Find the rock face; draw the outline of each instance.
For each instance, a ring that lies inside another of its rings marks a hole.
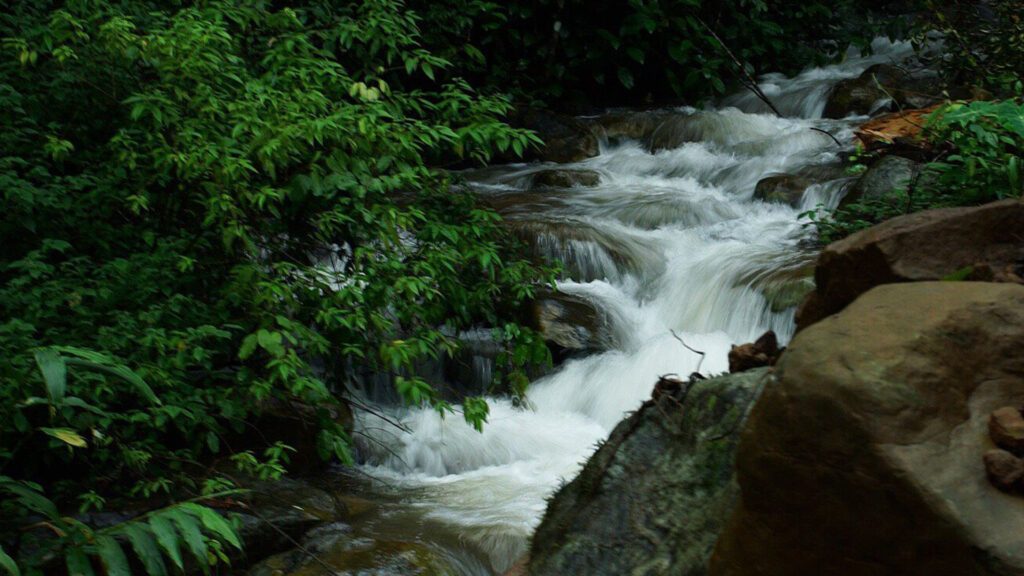
[[[776,334],[772,331],[768,331],[753,343],[732,346],[728,356],[730,373],[742,372],[754,368],[774,365],[784,349],[779,348]]]
[[[890,220],[829,245],[820,255],[815,273],[816,287],[797,313],[797,329],[803,329],[824,317],[839,311],[861,294],[878,285],[901,282],[940,280],[960,272],[987,267],[998,270],[1019,270],[1024,263],[1024,201],[1005,200],[976,207],[939,209],[916,213]]]
[[[754,198],[768,202],[786,204],[794,206],[798,205],[804,192],[813,182],[800,176],[787,174],[780,174],[767,177],[757,183],[754,194]]]
[[[701,575],[707,573],[707,562],[720,528],[733,509],[736,493],[733,469],[734,448],[746,414],[769,373],[762,369],[691,383],[662,379],[654,391],[654,398],[617,426],[606,443],[592,456],[579,476],[555,494],[533,539],[528,573],[533,576],[648,574]]]
[[[590,187],[597,186],[600,182],[600,174],[592,170],[557,170],[553,169],[537,172],[533,177],[532,184],[536,186],[560,188],[568,188],[576,186]]]
[[[925,282],[876,287],[839,313],[798,334],[776,368],[776,378],[768,382],[744,429],[737,454],[737,471],[742,500],[717,545],[711,565],[712,576],[917,576],[1011,575],[1024,573],[1024,498],[1003,493],[987,482],[983,454],[994,447],[988,435],[988,418],[995,407],[1024,405],[1024,287],[1018,285],[962,282]]]
[[[596,156],[599,151],[598,138],[587,124],[574,118],[555,114],[544,110],[532,109],[513,113],[509,118],[509,123],[516,127],[526,128],[535,131],[544,142],[544,147],[536,157],[541,160],[558,163],[570,163]],[[509,161],[520,161],[515,158],[509,158]]]
[[[844,197],[840,205],[841,207],[857,201],[882,199],[905,192],[910,188],[911,184],[920,171],[920,165],[915,161],[898,156],[889,155],[883,157],[870,167],[850,189]]]
[[[391,542],[354,537],[347,525],[339,522],[320,527],[307,534],[301,542],[305,552],[297,549],[267,558],[249,570],[249,576],[446,576],[456,574],[455,570],[436,553],[424,545],[408,542]]]
[[[857,78],[840,81],[832,90],[823,115],[828,118],[842,118],[852,114],[867,114],[881,108],[885,100],[893,100],[903,108],[921,108],[932,104],[941,99],[942,88],[936,77],[926,71],[910,71],[896,66],[885,64],[878,64],[869,68]]]

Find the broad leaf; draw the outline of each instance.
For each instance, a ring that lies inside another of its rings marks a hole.
[[[59,405],[63,402],[67,387],[67,369],[65,360],[58,351],[52,348],[46,348],[35,352],[35,359],[44,379],[47,395],[52,404]]]
[[[115,538],[109,536],[101,535],[97,537],[97,545],[98,553],[108,576],[131,576],[131,572],[127,558],[121,546]]]

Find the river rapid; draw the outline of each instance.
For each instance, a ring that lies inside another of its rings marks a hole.
[[[878,40],[871,56],[850,55],[840,64],[808,70],[792,78],[769,74],[759,79],[762,89],[785,117],[777,117],[751,92],[738,93],[704,109],[683,108],[663,111],[654,139],[669,146],[652,153],[648,143],[621,139],[603,142],[598,157],[556,168],[591,170],[601,175],[598,186],[531,190],[532,174],[553,165],[509,165],[469,174],[476,192],[497,201],[507,222],[531,233],[537,250],[565,262],[567,273],[557,288],[600,309],[607,349],[570,360],[529,387],[527,408],[514,406],[508,398],[490,398],[491,415],[481,434],[455,414],[442,419],[434,410],[376,406],[387,419],[368,412],[357,413],[357,440],[365,463],[359,467],[357,488],[383,504],[360,527],[370,533],[396,533],[432,546],[465,575],[499,574],[521,557],[553,491],[577,474],[583,462],[624,416],[648,398],[660,374],[686,375],[697,370],[701,357],[683,347],[672,331],[690,347],[706,352],[699,370],[708,375],[726,371],[730,345],[750,341],[770,328],[785,342],[792,336],[794,307],[784,296],[807,285],[816,253],[802,211],[836,206],[849,180],[838,167],[831,177],[809,187],[796,207],[754,199],[755,185],[766,176],[839,165],[841,154],[852,149],[853,129],[865,118],[821,119],[830,89],[839,80],[856,77],[871,64],[904,60],[913,54],[910,45]]]

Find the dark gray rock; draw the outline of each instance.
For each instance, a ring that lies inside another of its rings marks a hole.
[[[540,171],[534,174],[532,182],[534,186],[538,186],[558,188],[569,188],[577,186],[590,187],[597,186],[600,182],[600,174],[592,170],[574,170],[553,169]]]
[[[878,64],[869,68],[857,78],[844,80],[837,83],[830,94],[824,113],[825,118],[841,118],[854,114],[862,115],[881,110],[888,112],[893,108],[922,108],[942,100],[943,85],[935,73],[924,69],[912,70],[888,64]],[[885,105],[886,100],[890,100],[889,105]]]
[[[887,155],[876,162],[855,182],[841,202],[841,207],[863,200],[875,200],[901,196],[906,193],[920,172],[921,167],[917,162],[899,156]]]
[[[789,174],[778,174],[762,179],[757,183],[754,194],[754,198],[762,201],[797,206],[807,188],[814,183],[810,180],[801,176]]]
[[[248,576],[440,576],[455,575],[455,570],[440,555],[425,545],[413,542],[393,542],[355,536],[347,524],[339,522],[324,526],[310,532],[302,539],[301,547],[266,559],[249,570]]]
[[[529,567],[531,576],[650,574],[704,575],[720,529],[732,512],[738,491],[734,478],[734,453],[742,423],[769,373],[766,368],[690,383],[662,379],[655,389],[654,398],[618,425],[606,443],[590,458],[580,475],[555,494],[533,539]]]

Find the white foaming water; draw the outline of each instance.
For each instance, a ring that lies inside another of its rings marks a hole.
[[[871,64],[907,57],[912,52],[908,44],[877,42],[873,57],[849,57],[843,64],[810,70],[790,79],[775,75],[764,76],[762,88],[788,118],[774,118],[754,95],[744,93],[725,99],[722,109],[679,109],[658,130],[676,146],[651,154],[645,143],[629,142],[604,147],[599,156],[564,168],[596,170],[602,177],[598,187],[528,191],[534,165],[489,172],[477,191],[483,195],[518,194],[502,208],[506,218],[534,241],[539,252],[566,261],[577,274],[559,284],[561,290],[594,303],[610,319],[616,349],[569,361],[553,373],[532,384],[525,409],[503,398],[490,398],[491,414],[481,434],[466,424],[458,414],[443,419],[430,409],[379,408],[406,427],[403,431],[369,412],[356,419],[367,461],[362,470],[410,495],[404,504],[473,545],[489,559],[493,572],[501,573],[526,551],[529,537],[544,512],[545,499],[562,482],[571,479],[594,448],[630,410],[637,409],[661,374],[686,375],[696,370],[702,358],[680,345],[672,330],[691,347],[706,352],[699,370],[708,375],[727,371],[727,354],[731,344],[752,340],[771,328],[786,342],[793,332],[792,305],[773,302],[765,286],[807,281],[807,268],[815,256],[802,247],[810,234],[797,215],[818,205],[836,206],[847,178],[812,185],[797,208],[753,199],[755,184],[766,176],[836,162],[841,149],[821,129],[850,146],[855,118],[838,121],[820,119],[830,87],[841,79],[854,77]]]

